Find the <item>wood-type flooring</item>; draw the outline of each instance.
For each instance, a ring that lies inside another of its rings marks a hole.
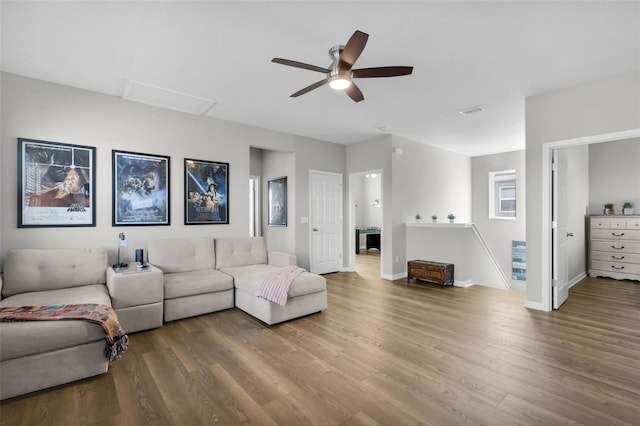
[[[0,425],[317,425],[570,425],[640,425],[640,282],[587,278],[572,288],[567,302],[557,311],[548,313],[524,309],[524,294],[479,286],[460,288],[402,280],[392,282],[379,279],[379,254],[358,255],[358,272],[327,274],[328,309],[324,312],[269,327],[237,309],[176,321],[154,330],[132,334],[129,349],[122,360],[112,363],[107,374],[4,401],[0,405]]]

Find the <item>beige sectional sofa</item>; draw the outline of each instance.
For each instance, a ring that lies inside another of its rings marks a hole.
[[[148,253],[151,266],[145,272],[117,273],[108,266],[106,249],[31,249],[9,250],[4,263],[4,276],[0,274],[0,307],[75,304],[99,304],[113,307],[125,332],[129,333],[161,326],[165,322],[236,307],[268,324],[273,324],[324,310],[327,306],[326,280],[321,276],[304,272],[291,283],[285,307],[255,296],[259,284],[270,273],[296,263],[295,256],[277,252],[268,252],[263,237],[250,238],[195,238],[152,240],[148,242]],[[105,333],[100,325],[85,321],[27,321],[14,323],[0,322],[0,400],[104,373],[108,370],[109,361],[105,355]]]
[[[0,400],[54,386],[107,372],[109,362],[105,354],[105,333],[100,325],[84,321],[35,321],[29,322],[0,323]],[[19,306],[96,303],[111,306],[110,296],[106,284],[107,254],[105,249],[71,249],[37,250],[9,250],[4,262],[4,277],[0,284],[2,297],[0,307]]]
[[[267,251],[264,237],[245,237],[243,238],[190,238],[153,240],[148,242],[148,254],[149,262],[164,271],[165,301],[165,321],[169,321],[235,307],[244,311],[270,325],[324,310],[327,306],[326,280],[321,276],[305,272],[295,279],[291,285],[288,293],[289,299],[284,307],[255,296],[258,286],[267,275],[285,266],[296,264],[296,256],[279,252]]]

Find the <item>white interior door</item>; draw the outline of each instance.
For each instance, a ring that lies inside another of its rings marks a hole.
[[[310,171],[310,178],[310,258],[310,272],[320,274],[340,271],[343,265],[342,246],[343,237],[342,212],[343,187],[341,174]]]
[[[568,298],[568,274],[567,239],[568,235],[567,228],[567,164],[564,152],[557,148],[553,153],[552,175],[553,185],[553,209],[552,228],[553,250],[553,292],[552,296],[554,309],[558,309]]]

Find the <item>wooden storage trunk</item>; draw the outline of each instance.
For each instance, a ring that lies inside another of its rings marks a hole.
[[[413,260],[408,262],[408,272],[407,279],[418,279],[436,283],[442,285],[454,285],[454,264],[427,261],[423,260]]]

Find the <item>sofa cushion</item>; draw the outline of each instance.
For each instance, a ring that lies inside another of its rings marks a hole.
[[[188,296],[215,292],[232,289],[234,285],[232,277],[217,270],[213,269],[195,271],[167,274],[165,273],[163,277],[164,283],[164,296],[165,300]]]
[[[263,237],[246,237],[242,238],[215,238],[216,250],[216,265],[217,269],[257,264],[267,264],[267,251],[265,242]]]
[[[249,266],[224,268],[221,271],[234,277],[234,284],[236,288],[255,294],[260,284],[269,274],[283,268],[270,265],[247,265]],[[293,282],[289,288],[288,297],[292,298],[313,293],[326,291],[326,282],[325,278],[319,275],[303,272]]]
[[[95,284],[104,284],[106,280],[107,256],[106,249],[97,249],[20,249],[10,250],[6,256],[4,266],[4,284],[2,290],[3,297],[22,293],[53,290]]]
[[[53,321],[32,321],[5,323],[0,323],[0,334],[2,341],[0,348],[0,360],[4,360],[66,348],[105,339],[103,328],[99,325],[87,321],[77,320],[55,320]],[[111,306],[108,290],[105,285],[100,284],[62,289],[29,293],[23,293],[6,298],[0,301],[0,307],[69,304],[84,304],[93,303]]]
[[[173,273],[204,270],[211,269],[215,269],[216,265],[214,238],[178,238],[176,239],[170,239],[152,240],[148,241],[148,261],[159,268],[165,273]]]

